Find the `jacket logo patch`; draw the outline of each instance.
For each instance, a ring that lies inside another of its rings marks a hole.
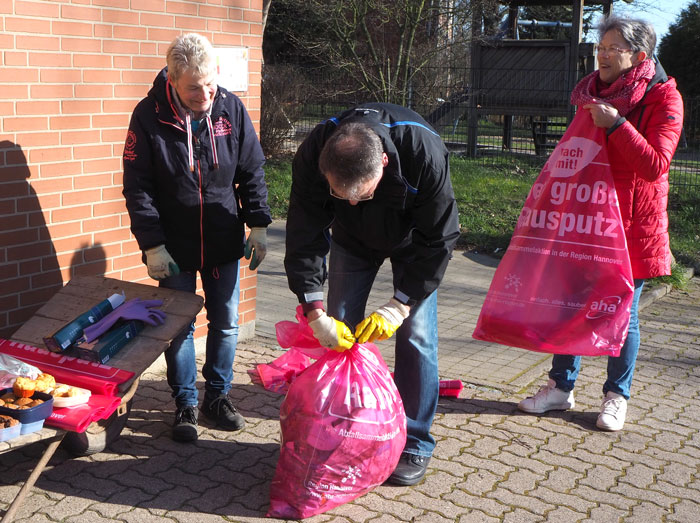
[[[221,116],[214,124],[214,135],[218,137],[223,136],[227,136],[232,134],[232,127],[230,122]]]
[[[136,160],[137,156],[135,152],[135,148],[137,140],[136,135],[132,130],[129,130],[127,134],[126,142],[123,155],[124,160],[131,161]]]

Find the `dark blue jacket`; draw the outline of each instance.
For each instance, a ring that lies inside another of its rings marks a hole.
[[[149,93],[136,107],[132,115],[123,156],[124,169],[123,192],[131,220],[131,229],[141,249],[145,250],[163,244],[182,270],[207,269],[242,258],[244,246],[244,223],[251,227],[265,227],[271,222],[263,170],[264,156],[248,114],[239,98],[221,87],[217,89],[211,112],[211,128],[204,120],[192,137],[193,170],[190,169],[187,126],[175,109],[167,77],[167,69],[163,69],[157,76]]]
[[[416,113],[404,107],[383,103],[369,103],[350,110],[318,125],[301,145],[294,158],[292,185],[287,223],[285,266],[290,289],[297,295],[301,303],[315,302],[326,278],[325,257],[330,248],[328,231],[331,227],[334,241],[358,256],[366,257],[379,265],[389,256],[407,264],[401,278],[395,278],[395,297],[409,297],[408,303],[425,298],[439,286],[459,234],[458,212],[450,178],[448,152],[438,134]],[[330,196],[328,183],[318,169],[318,158],[322,148],[339,123],[350,119],[369,124],[381,139],[389,161],[372,199],[353,205]]]

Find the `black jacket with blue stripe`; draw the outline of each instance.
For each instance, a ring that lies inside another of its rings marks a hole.
[[[450,177],[448,152],[440,137],[423,118],[410,109],[386,103],[368,103],[349,110],[318,125],[299,147],[293,162],[292,186],[287,221],[285,265],[289,286],[303,304],[318,300],[327,276],[325,258],[330,249],[329,230],[337,243],[357,256],[365,257],[379,265],[388,257],[406,264],[401,276],[394,275],[395,295],[407,304],[423,299],[436,290],[442,279],[459,233],[458,213]],[[339,123],[349,118],[370,125],[381,139],[389,161],[372,199],[353,205],[330,196],[328,183],[318,169],[318,159],[322,148]]]

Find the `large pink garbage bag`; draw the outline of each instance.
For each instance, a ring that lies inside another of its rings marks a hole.
[[[280,455],[270,491],[270,507],[266,516],[293,519],[300,519],[324,512],[367,493],[387,479],[396,466],[406,441],[406,417],[401,399],[389,371],[375,345],[368,343],[355,345],[352,349],[344,352],[328,351],[299,375],[291,384],[280,410],[281,438]],[[302,317],[299,329],[310,329]]]
[[[588,356],[618,356],[627,335],[634,288],[630,261],[612,174],[608,160],[604,130],[594,126],[587,111],[579,111],[548,160],[528,195],[508,248],[495,273],[473,334],[474,338],[542,352]]]

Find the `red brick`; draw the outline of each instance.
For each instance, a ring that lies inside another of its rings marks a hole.
[[[52,23],[52,34],[57,35],[80,36],[89,37],[93,37],[93,24],[78,22],[67,22],[55,20]]]
[[[48,128],[48,119],[45,117],[20,117],[12,118],[8,117],[3,119],[3,130],[13,132],[28,131],[47,130]]]
[[[118,270],[122,270],[127,268],[138,267],[142,266],[141,253],[126,256],[121,256],[117,258],[113,259],[113,267]]]
[[[102,6],[123,9],[130,9],[130,0],[92,0],[92,4],[96,6]]]
[[[75,85],[75,98],[97,98],[101,99],[108,98],[113,96],[114,86],[110,84],[102,85],[90,84],[92,85]]]
[[[166,5],[166,12],[172,13],[193,15],[197,15],[197,5],[193,3],[189,2],[175,1],[168,1]]]
[[[61,144],[65,145],[86,144],[99,142],[99,130],[91,129],[85,130],[67,131],[61,132]]]
[[[116,85],[114,89],[115,97],[120,98],[139,98],[143,91],[144,85]]]
[[[101,24],[95,24],[94,29],[94,36],[97,38],[113,38],[113,26],[109,25]]]
[[[62,178],[58,178],[41,180],[32,180],[31,185],[37,194],[43,195],[53,193],[58,193],[73,190],[73,179],[69,177]]]
[[[61,18],[72,19],[95,21],[97,22],[101,21],[101,9],[88,7],[80,7],[68,5],[63,5],[61,8]]]
[[[50,51],[55,51],[59,50],[60,39],[58,37],[44,36],[36,36],[16,35],[15,40],[15,49],[25,49],[35,51],[43,50]]]
[[[94,238],[94,242],[97,243],[107,244],[122,241],[129,240],[131,237],[129,229],[125,228],[120,228],[110,231],[104,231],[99,233],[95,233]]]
[[[174,27],[175,16],[170,15],[147,13],[141,13],[139,19],[139,23],[141,26],[152,27]]]
[[[81,171],[79,162],[63,162],[59,163],[45,163],[40,165],[40,175],[42,178],[66,176],[69,175],[78,175]]]
[[[207,22],[207,30],[208,30],[215,33],[220,32],[222,29],[222,21],[218,20],[215,20],[209,19],[205,22]]]
[[[52,148],[36,149],[30,150],[29,156],[31,163],[38,163],[53,162],[71,160],[72,158],[72,151],[70,147],[50,147]]]
[[[131,70],[131,57],[123,56],[113,56],[113,67],[118,69],[127,70]]]
[[[41,258],[35,258],[30,260],[23,260],[18,263],[20,275],[23,276],[32,275],[37,273],[41,271]],[[34,231],[38,232],[38,229],[34,229]]]
[[[100,145],[79,146],[73,147],[73,156],[76,160],[85,159],[90,159],[110,157],[112,152],[112,149],[110,145],[98,144]]]
[[[126,137],[127,132],[125,127],[121,129],[117,129],[101,130],[101,142],[111,142],[115,143],[119,151],[115,155],[121,156]],[[129,118],[129,115],[124,114],[125,117]]]
[[[97,261],[107,259],[112,259],[121,256],[121,244],[117,244],[103,245],[101,244],[92,248],[84,250],[83,255],[86,262]]]
[[[249,24],[244,22],[234,21],[230,21],[224,20],[222,23],[222,30],[226,33],[233,33],[229,35],[217,35],[224,38],[226,36],[231,37],[249,33]]]
[[[108,23],[137,26],[139,23],[139,13],[131,10],[122,10],[102,9],[102,21]]]
[[[139,100],[105,100],[103,103],[103,113],[127,113],[131,114],[134,108]],[[150,88],[149,86],[143,86],[143,93],[140,98],[145,97],[147,93]]]
[[[17,102],[16,107],[16,113],[18,116],[23,115],[38,115],[57,114],[60,109],[59,102],[54,100],[42,100],[44,101],[39,101]]]
[[[59,52],[31,52],[29,55],[29,65],[36,67],[71,67],[71,56],[67,54]],[[42,81],[45,81],[42,77]]]
[[[48,228],[51,234],[52,238],[60,238],[72,236],[82,233],[81,232],[82,227],[80,222],[68,222],[70,223],[49,224]]]
[[[28,216],[25,214],[17,214],[13,215],[5,216],[0,217],[0,231],[11,231],[15,230],[24,229],[28,226]],[[32,241],[31,239],[26,241]],[[24,241],[21,243],[25,243]]]
[[[16,294],[20,293],[25,289],[29,287],[30,281],[28,277],[19,277],[2,282],[2,292],[7,295]],[[19,260],[15,259],[14,262]]]
[[[166,65],[164,59],[161,59],[153,69],[145,71],[141,70],[135,70],[123,71],[122,78],[124,83],[132,84],[136,83],[143,84],[151,84],[157,71]]]
[[[92,168],[96,171],[88,171],[86,166],[84,170],[86,172],[95,172],[99,173],[90,175],[84,174],[75,179],[75,185],[76,189],[102,187],[111,184],[111,178],[110,174],[101,174],[108,170],[106,167],[115,165],[119,166],[121,163],[121,159],[113,159],[111,160],[99,160],[91,162],[84,162],[84,165],[92,164]],[[98,166],[104,166],[105,168],[96,169]]]
[[[65,52],[100,52],[101,50],[101,40],[90,38],[79,38],[61,37],[61,49]]]
[[[226,34],[217,34],[212,44],[218,46],[242,46],[242,38],[240,35]],[[226,24],[224,22],[224,27]]]
[[[114,38],[120,39],[137,40],[141,41],[148,38],[148,33],[147,28],[138,27],[132,26],[114,26]]]
[[[28,89],[26,85],[12,85],[4,84],[0,90],[0,100],[4,99],[11,100],[28,99]],[[9,130],[5,127],[2,129],[6,132]]]
[[[101,100],[63,100],[61,106],[62,114],[66,115],[71,114],[81,114],[85,113],[89,114],[93,114],[101,110]]]
[[[126,208],[125,203],[122,199],[118,201],[103,203],[96,203],[93,207],[93,216],[111,216],[116,215],[122,213],[126,213]],[[100,202],[99,198],[94,200],[94,202]],[[120,222],[117,226],[121,226],[121,219]],[[121,192],[121,187],[119,189]]]
[[[157,43],[145,42],[141,42],[139,49],[140,49],[139,54],[143,56],[158,56],[163,57],[163,61],[166,54],[169,43],[164,45],[164,50],[161,52],[158,51],[159,47]]]
[[[262,20],[262,10],[249,10],[243,10],[243,19],[252,22],[256,23],[261,24]]]
[[[7,17],[5,21],[5,30],[9,33],[36,33],[45,35],[51,33],[51,22],[47,20],[29,18],[11,17]]]
[[[193,17],[188,17],[178,16],[175,20],[175,27],[183,29],[197,31],[202,31],[210,28],[207,23],[209,19],[205,18]]]
[[[75,190],[62,194],[61,199],[61,206],[72,206],[80,204],[91,204],[99,200],[100,193],[99,189],[93,189],[89,190]]]
[[[4,65],[9,66],[24,66],[28,65],[28,52],[20,52],[6,51],[4,54]]]
[[[102,231],[111,229],[115,229],[119,227],[119,216],[106,216],[98,219],[94,218],[87,220],[82,221],[83,232],[89,232]]]
[[[92,244],[90,235],[79,235],[73,237],[54,240],[54,247],[57,254],[73,253],[77,250],[81,249],[83,246]],[[74,218],[78,220],[82,218]]]
[[[51,130],[76,129],[82,129],[89,128],[90,122],[90,116],[86,115],[80,116],[57,116],[51,117],[49,122]]]
[[[82,79],[81,70],[69,69],[42,69],[40,73],[40,81],[46,83],[53,83],[76,84],[80,83]],[[30,63],[31,63],[33,55],[30,55]]]
[[[145,11],[149,11],[162,12],[166,11],[166,4],[165,0],[138,0],[138,9]]]
[[[9,263],[0,265],[0,281],[9,279],[17,277],[19,274],[18,266],[19,267],[18,263]],[[0,304],[0,310],[4,308]],[[8,243],[3,243],[3,245],[8,245]]]
[[[83,54],[82,53],[73,55],[73,65],[77,68],[112,68],[112,57],[104,54]]]
[[[42,1],[28,1],[14,0],[15,15],[25,15],[46,17],[53,18],[58,18],[59,12],[59,5],[53,3]]]
[[[113,54],[137,54],[139,51],[139,43],[131,41],[111,40],[103,42],[103,52]]]
[[[165,29],[149,28],[148,33],[147,39],[152,42],[172,42],[172,40],[180,34],[180,31],[176,30]]]
[[[105,202],[110,202],[117,201],[120,206],[125,210],[125,205],[122,193],[122,186],[114,187],[104,188],[102,191],[102,196],[100,201]],[[98,205],[95,205],[95,214],[98,215],[97,211]]]
[[[121,82],[121,76],[119,71],[108,69],[104,70],[92,69],[87,69],[83,71],[83,82],[90,83],[112,83],[117,84]]]
[[[38,84],[30,86],[31,98],[35,100],[45,98],[58,100],[65,98],[69,98],[73,96],[73,85],[50,85]]]
[[[12,246],[7,249],[7,255],[8,261],[19,261],[44,256],[51,254],[51,248],[52,250],[51,242],[47,242],[39,243],[35,242],[30,244],[23,244],[20,246]]]
[[[28,307],[34,305],[42,306],[44,304],[56,293],[57,289],[62,286],[54,284],[52,287],[46,287],[46,288],[28,291],[23,292],[20,296],[21,307]]]

